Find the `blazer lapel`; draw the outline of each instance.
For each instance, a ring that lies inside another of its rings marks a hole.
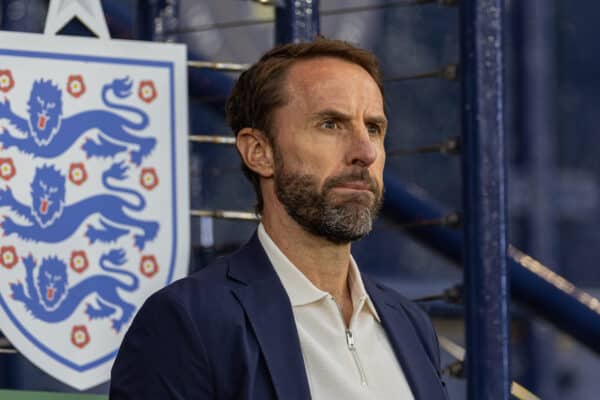
[[[420,340],[413,324],[399,302],[393,298],[383,289],[369,280],[363,277],[365,286],[380,316],[384,328],[414,395],[415,400],[444,400],[445,396],[441,388],[441,384],[432,384],[440,381],[437,371],[428,356],[426,350]]]
[[[251,239],[231,260],[229,266],[229,277],[244,284],[232,291],[243,307],[255,333],[279,399],[302,400],[310,399],[310,392],[297,331],[289,298],[262,247],[256,233]]]

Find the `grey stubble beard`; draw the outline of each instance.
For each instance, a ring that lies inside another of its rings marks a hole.
[[[373,229],[373,221],[381,208],[383,191],[375,180],[371,178],[366,167],[354,167],[342,175],[331,177],[325,181],[321,190],[318,189],[318,182],[314,176],[286,170],[283,160],[280,154],[275,149],[275,171],[274,175],[276,195],[290,216],[309,233],[322,237],[335,244],[343,244],[353,242],[367,235]],[[341,200],[334,202],[330,197],[331,189],[348,182],[362,182],[367,183],[374,199],[367,193],[348,194]]]

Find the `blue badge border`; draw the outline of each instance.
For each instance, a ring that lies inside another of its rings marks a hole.
[[[173,226],[173,234],[171,264],[166,284],[171,282],[175,266],[175,258],[177,251],[177,195],[176,184],[177,180],[175,139],[176,135],[175,112],[175,95],[174,62],[146,60],[111,57],[90,56],[74,54],[18,50],[0,49],[0,55],[18,57],[56,59],[60,60],[81,61],[95,63],[130,65],[143,66],[159,68],[167,68],[169,72],[171,123],[171,166],[173,174],[172,178]],[[39,349],[54,360],[78,372],[83,372],[97,367],[115,358],[117,353],[117,349],[90,362],[80,365],[74,363],[58,354],[36,339],[15,317],[0,294],[0,303],[6,314],[23,335]]]

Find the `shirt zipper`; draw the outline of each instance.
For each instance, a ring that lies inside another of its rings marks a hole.
[[[356,348],[354,337],[352,332],[350,328],[345,328],[345,333],[347,345],[350,352],[354,361],[360,377],[361,385],[367,386],[367,382],[366,375]],[[339,313],[342,323],[345,327],[345,323],[342,311],[341,309],[333,297],[332,295],[331,298],[334,302]]]
[[[366,386],[367,384],[366,375],[364,371],[363,367],[358,354],[356,348],[352,331],[349,329],[346,330],[346,339],[348,347],[352,355],[360,376],[362,386]]]

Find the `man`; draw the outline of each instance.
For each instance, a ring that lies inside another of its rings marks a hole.
[[[339,41],[319,39],[311,43],[285,45],[272,50],[240,77],[227,104],[228,120],[235,135],[244,170],[256,189],[261,223],[252,239],[241,250],[154,294],[140,310],[124,340],[112,372],[111,399],[399,399],[440,400],[448,398],[439,373],[439,352],[433,327],[422,311],[397,293],[362,276],[350,254],[351,243],[367,234],[383,199],[384,137],[387,128],[379,69],[373,54]]]

